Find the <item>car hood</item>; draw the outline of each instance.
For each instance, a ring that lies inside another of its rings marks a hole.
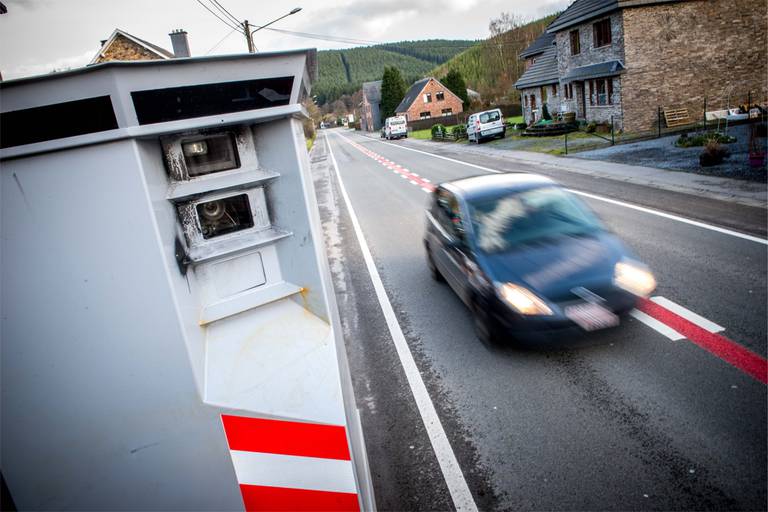
[[[525,245],[503,253],[484,255],[484,267],[490,278],[497,282],[511,282],[523,285],[549,301],[557,302],[578,298],[571,290],[578,287],[583,287],[597,294],[611,290],[615,264],[629,254],[621,241],[612,234],[605,232],[599,232],[585,236],[563,236]]]

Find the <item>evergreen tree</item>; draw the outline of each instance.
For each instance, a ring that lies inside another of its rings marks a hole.
[[[469,104],[466,84],[460,72],[455,69],[451,69],[441,81],[449,90],[455,94],[462,100],[465,109]]]
[[[380,112],[381,110],[382,121],[395,115],[395,109],[404,97],[406,92],[405,83],[398,68],[391,66],[386,67],[382,78]]]

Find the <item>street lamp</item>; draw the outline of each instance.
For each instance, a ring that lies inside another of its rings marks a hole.
[[[266,27],[286,17],[297,13],[303,9],[300,7],[296,7],[286,14],[258,27],[251,31],[250,26],[248,20],[243,21],[244,28],[244,32],[246,36],[248,47],[249,53],[255,53],[255,48],[253,44],[253,38],[252,40],[253,33]]]

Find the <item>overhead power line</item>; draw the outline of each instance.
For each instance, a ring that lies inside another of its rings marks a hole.
[[[228,10],[217,0],[211,0],[215,7],[226,16],[235,23],[239,26],[242,26],[242,21],[236,17]]]
[[[241,27],[235,25],[230,21],[224,19],[211,9],[204,3],[200,0],[195,0],[203,7],[214,16],[231,29],[236,30],[242,33],[243,31]]]

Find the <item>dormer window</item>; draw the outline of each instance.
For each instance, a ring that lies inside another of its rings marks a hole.
[[[609,17],[593,24],[594,43],[594,47],[597,48],[610,45],[612,40],[611,37],[611,21]]]

